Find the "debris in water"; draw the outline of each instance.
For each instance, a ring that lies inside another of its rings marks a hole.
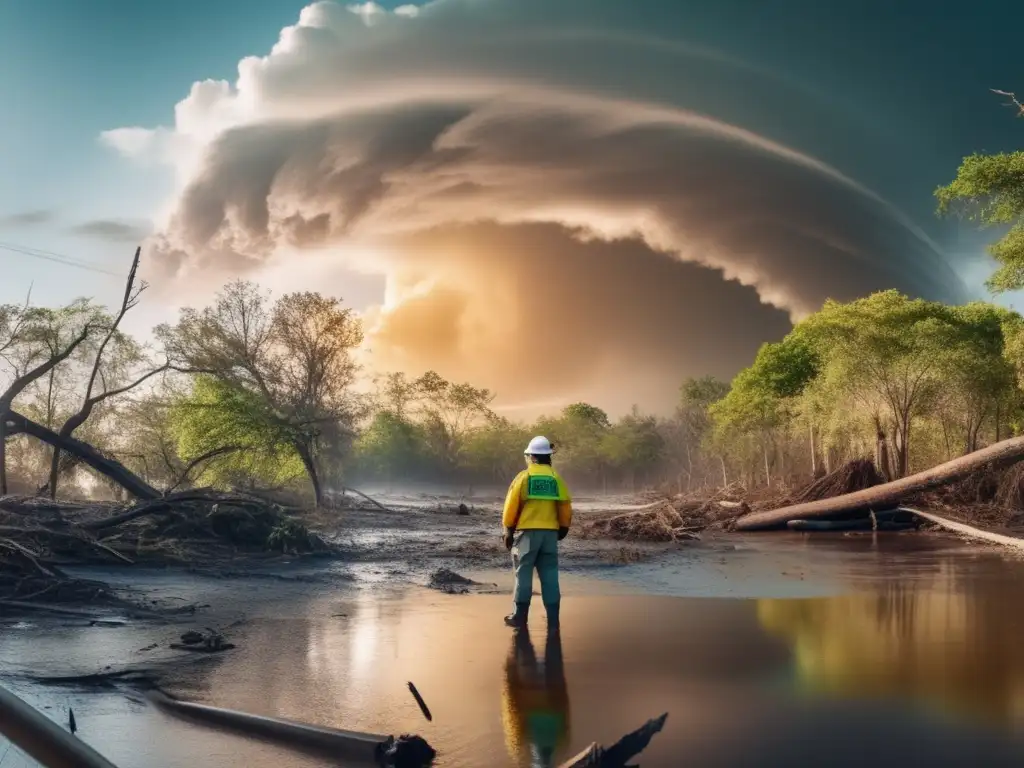
[[[421,768],[432,763],[437,753],[424,738],[414,735],[402,735],[397,738],[389,737],[383,745],[381,757],[384,765],[393,768]]]
[[[207,634],[192,629],[182,634],[180,643],[170,643],[170,649],[212,653],[233,649],[235,645],[226,641],[223,635],[215,630],[207,628]]]
[[[630,760],[643,751],[649,744],[652,738],[663,729],[669,713],[664,713],[660,717],[652,719],[636,730],[626,735],[608,749],[595,743],[563,764],[559,768],[628,768]]]
[[[413,683],[408,681],[408,687],[424,716],[428,722],[432,722],[432,715],[424,700]]]
[[[74,715],[73,710],[69,704],[69,728],[70,732],[74,735],[77,731],[77,727],[76,720]]]
[[[472,587],[476,587],[485,586],[446,568],[442,568],[432,573],[428,583],[428,587],[450,594],[469,594]]]

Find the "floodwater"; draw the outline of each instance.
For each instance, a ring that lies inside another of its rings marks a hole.
[[[1021,765],[1024,748],[1024,563],[996,551],[923,536],[807,537],[773,535],[738,539],[736,552],[681,550],[665,561],[574,575],[567,579],[561,637],[548,637],[541,610],[528,636],[515,637],[499,623],[508,599],[495,595],[450,596],[417,588],[390,592],[305,586],[243,585],[262,606],[258,616],[231,632],[239,647],[186,676],[189,696],[216,705],[342,728],[388,733],[418,732],[439,750],[437,765],[454,767],[555,765],[595,740],[608,745],[649,718],[669,712],[665,729],[637,761],[646,768],[677,766],[984,766]],[[73,703],[81,735],[122,768],[255,768],[320,766],[330,763],[174,720],[118,693],[97,695],[47,690],[7,680],[59,720]],[[98,666],[144,641],[134,628],[65,628],[41,633],[30,625],[0,629],[0,671],[25,672],[34,658],[49,667],[79,651]],[[413,680],[432,711],[433,723],[426,722],[405,686]],[[28,765],[12,750],[0,767]],[[508,574],[493,574],[505,587]]]

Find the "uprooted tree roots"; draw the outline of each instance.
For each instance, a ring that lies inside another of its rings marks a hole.
[[[249,495],[220,493],[207,490],[188,490],[123,508],[107,504],[58,503],[29,498],[7,497],[0,500],[0,600],[92,601],[109,595],[103,585],[69,578],[60,568],[71,564],[136,563],[164,564],[190,561],[201,555],[213,561],[260,553],[306,554],[331,552],[333,547],[276,504]]]

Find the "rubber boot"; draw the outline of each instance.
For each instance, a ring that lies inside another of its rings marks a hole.
[[[551,604],[545,605],[547,616],[547,624],[549,632],[558,632],[560,629],[560,603]]]
[[[504,622],[507,626],[515,628],[523,628],[527,627],[530,603],[515,603],[514,611],[511,615],[504,617]]]

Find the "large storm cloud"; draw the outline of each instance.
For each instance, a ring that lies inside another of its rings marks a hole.
[[[491,386],[512,402],[585,396],[626,408],[629,399],[665,406],[683,375],[730,374],[750,358],[758,343],[784,334],[787,320],[815,310],[827,297],[849,299],[886,286],[945,300],[962,300],[964,289],[928,237],[900,211],[853,178],[783,140],[808,134],[808,122],[844,142],[858,129],[814,93],[780,75],[761,73],[734,57],[669,38],[653,3],[516,0],[438,0],[389,12],[371,4],[347,8],[329,2],[308,6],[267,57],[242,60],[236,84],[206,80],[178,105],[173,128],[113,130],[104,139],[128,154],[167,160],[177,165],[180,190],[163,229],[150,243],[151,260],[173,278],[207,269],[244,273],[286,250],[301,271],[303,250],[377,248],[381,259],[361,266],[387,275],[389,300],[368,315],[374,364],[417,372],[429,366]],[[769,100],[779,111],[801,106],[799,124],[788,133],[774,118],[772,136],[745,126],[751,99]],[[522,365],[540,337],[550,338],[560,354],[542,383]]]

